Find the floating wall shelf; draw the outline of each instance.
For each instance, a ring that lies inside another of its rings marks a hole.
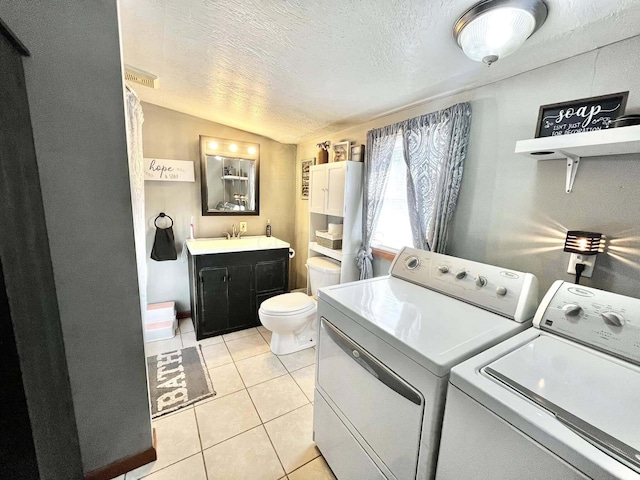
[[[640,125],[637,125],[566,135],[529,139],[516,142],[515,153],[539,160],[552,160],[565,159],[567,163],[566,192],[570,193],[572,189],[580,159],[586,157],[603,156],[640,153]]]
[[[221,177],[224,180],[233,180],[248,181],[248,177],[235,176],[229,175],[225,175]]]

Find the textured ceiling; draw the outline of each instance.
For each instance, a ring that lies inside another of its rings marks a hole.
[[[532,36],[521,50],[488,68],[465,57],[452,38],[451,29],[457,17],[473,4],[476,0],[374,0],[362,1],[332,0],[120,0],[123,51],[125,63],[160,76],[160,90],[136,86],[141,100],[269,137],[285,143],[295,143],[354,125],[390,111],[453,91],[485,84],[584,52],[640,33],[640,0],[545,0],[550,10],[547,22]]]

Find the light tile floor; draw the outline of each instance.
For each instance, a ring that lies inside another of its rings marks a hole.
[[[173,339],[145,344],[147,356],[189,346],[200,345],[217,395],[152,421],[157,437],[157,461],[122,475],[117,480],[135,480],[143,478],[149,480],[233,480],[237,479],[274,480],[329,480],[335,478],[312,440],[313,412],[313,393],[315,382],[315,349],[308,349],[289,355],[277,356],[270,352],[269,344],[271,333],[263,327],[253,328],[196,342],[191,319],[182,319],[178,334]]]

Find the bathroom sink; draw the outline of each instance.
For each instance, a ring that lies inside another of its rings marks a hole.
[[[274,237],[258,236],[247,236],[247,237],[227,239],[223,237],[219,238],[195,239],[186,241],[189,252],[193,255],[198,255],[222,253],[262,250],[289,248],[290,244]]]

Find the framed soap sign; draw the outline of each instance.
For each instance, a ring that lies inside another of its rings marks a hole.
[[[144,158],[144,173],[145,181],[168,181],[191,182],[195,182],[194,171],[194,161],[184,161],[164,159],[148,158]]]
[[[572,134],[609,128],[611,122],[623,114],[625,109],[629,91],[612,94],[541,106],[539,112],[535,138]]]

